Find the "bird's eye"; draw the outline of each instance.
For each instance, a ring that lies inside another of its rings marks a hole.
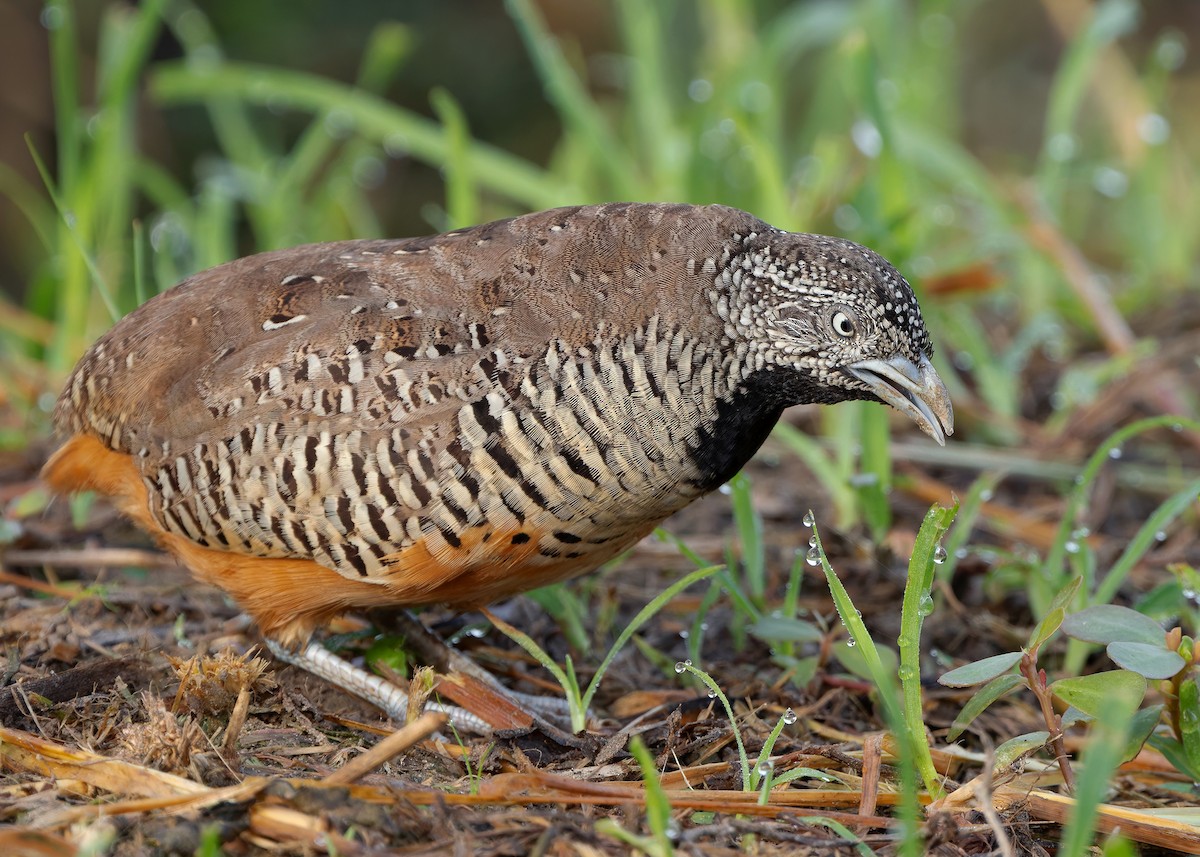
[[[855,335],[856,331],[855,321],[849,313],[843,310],[838,310],[833,313],[830,319],[831,326],[838,335],[845,338],[849,338]]]

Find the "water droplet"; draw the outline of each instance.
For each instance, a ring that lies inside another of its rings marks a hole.
[[[707,631],[710,627],[708,621],[702,621],[699,627],[701,631]]]
[[[787,708],[781,717],[782,721],[785,725],[792,725],[796,723],[798,719],[798,715],[791,708]]]
[[[1091,535],[1090,528],[1086,527],[1079,527],[1070,534],[1073,539],[1084,539]]]
[[[728,496],[732,494],[732,487],[727,483],[721,485],[718,490],[723,495]]]
[[[1142,115],[1137,121],[1137,131],[1142,140],[1150,145],[1159,145],[1165,142],[1169,138],[1171,129],[1168,120],[1160,114],[1154,113]]]
[[[670,818],[667,823],[664,831],[668,839],[673,842],[677,842],[680,838],[682,834],[682,830],[678,821],[673,818]]]
[[[994,497],[995,493],[993,489],[988,488],[981,491],[980,496],[981,500],[985,502],[991,501]]]
[[[678,674],[684,673],[687,668],[692,666],[692,660],[686,659],[688,660],[676,662],[674,666],[674,671]]]
[[[1080,544],[1076,541],[1070,540],[1065,543],[1064,547],[1067,553],[1076,554],[1080,552]]]
[[[63,9],[59,6],[46,6],[42,11],[40,17],[40,22],[43,27],[48,30],[55,30],[59,28],[63,25],[65,16]]]
[[[933,556],[933,562],[940,565],[945,563],[947,559],[947,551],[940,543],[935,549]]]
[[[1123,454],[1123,450],[1119,447],[1115,447],[1110,449],[1107,456],[1111,459],[1116,460],[1121,458]]]
[[[809,566],[814,567],[821,565],[820,551],[814,547],[809,550],[806,555],[806,562]]]
[[[372,156],[364,156],[355,160],[353,167],[353,179],[358,186],[367,189],[374,189],[382,183],[386,175],[386,167],[382,159]]]
[[[772,773],[774,766],[773,760],[768,759],[758,763],[757,770],[760,776],[766,776]]]
[[[1183,430],[1183,425],[1180,423],[1173,423],[1171,426],[1171,430],[1176,433],[1181,433]]]
[[[384,140],[383,145],[385,153],[389,156],[395,158],[399,158],[407,155],[410,149],[410,142],[408,137],[404,134],[396,132],[388,135]]]
[[[908,682],[912,680],[915,676],[915,672],[912,667],[906,665],[899,668],[897,673],[898,677],[901,681]]]
[[[1167,534],[1164,530],[1160,530],[1156,532],[1154,537],[1157,542],[1164,542],[1167,538]]]
[[[1183,587],[1181,590],[1181,594],[1186,600],[1195,602],[1197,600],[1198,594],[1195,589],[1188,587]]]
[[[862,217],[855,207],[849,204],[844,204],[837,207],[834,212],[834,221],[839,230],[848,233],[856,232],[862,225]]]
[[[713,699],[717,698],[717,691],[709,688],[707,695],[709,699]]]
[[[934,600],[931,594],[925,593],[920,599],[918,607],[918,611],[921,616],[929,616],[934,610],[935,605]]]
[[[855,122],[851,129],[851,137],[856,147],[868,158],[876,158],[883,150],[883,138],[877,126],[872,122],[864,118]]]
[[[809,538],[808,544],[810,548],[816,548],[818,545],[818,536],[815,534]]]
[[[680,638],[686,640],[690,637],[690,632],[688,629],[684,629],[679,632]]]
[[[852,637],[847,640],[847,646],[850,648],[854,648],[856,645],[856,640]]]
[[[1123,172],[1111,167],[1103,166],[1094,170],[1092,176],[1092,185],[1101,194],[1111,198],[1119,198],[1125,195],[1129,186],[1129,177]]]
[[[934,206],[930,212],[930,219],[936,224],[942,226],[950,226],[956,221],[956,213],[954,208],[947,204],[942,203]]]
[[[1155,59],[1164,70],[1174,71],[1180,68],[1186,59],[1187,51],[1186,42],[1182,33],[1175,31],[1169,31],[1163,35],[1155,49],[1154,54]]]
[[[739,103],[747,111],[753,113],[761,113],[770,107],[772,102],[772,95],[770,87],[762,81],[750,81],[741,88],[738,94]]]
[[[350,114],[340,110],[333,110],[326,114],[324,121],[324,129],[329,136],[334,139],[343,139],[349,136],[354,126],[354,121]]]
[[[1074,136],[1065,132],[1060,132],[1051,137],[1047,143],[1047,153],[1052,160],[1060,162],[1071,160],[1076,154],[1078,150],[1078,144]]]
[[[806,512],[804,516],[802,521],[803,525],[812,528],[815,524],[815,516],[811,510]]]
[[[694,101],[698,103],[702,103],[706,102],[712,97],[714,90],[713,84],[708,80],[701,78],[692,80],[688,87],[688,96]]]

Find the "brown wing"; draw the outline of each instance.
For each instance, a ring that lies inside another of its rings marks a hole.
[[[61,399],[56,420],[68,433],[93,435],[139,462],[152,514],[163,529],[203,546],[266,557],[309,557],[348,576],[408,575],[410,587],[431,593],[461,571],[501,557],[501,566],[528,564],[540,538],[558,532],[562,541],[534,552],[543,564],[567,558],[586,571],[685,502],[653,484],[668,481],[672,418],[682,427],[690,415],[665,411],[648,362],[685,351],[682,329],[694,340],[720,336],[702,267],[738,234],[764,226],[746,214],[718,207],[614,205],[550,211],[431,238],[320,244],[252,256],[203,272],[138,309],[102,338],[81,362]],[[533,549],[501,552],[489,543],[492,532]],[[649,335],[662,351],[640,353]]]

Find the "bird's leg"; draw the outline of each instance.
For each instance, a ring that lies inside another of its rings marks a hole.
[[[273,656],[279,660],[302,669],[380,708],[394,721],[403,723],[407,716],[408,696],[400,687],[344,660],[317,643],[310,641],[297,651],[292,651],[268,637],[265,644]],[[431,702],[426,703],[426,709],[443,712],[449,716],[451,723],[456,729],[486,735],[491,733],[491,727],[476,715],[462,708]]]
[[[520,693],[504,687],[495,677],[466,655],[453,648],[437,635],[430,631],[417,617],[407,610],[396,612],[393,622],[405,639],[405,645],[426,663],[443,673],[459,672],[477,679],[534,712],[550,718],[569,719],[571,710],[565,698]]]

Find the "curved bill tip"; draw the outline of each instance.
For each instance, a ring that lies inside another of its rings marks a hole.
[[[885,360],[876,359],[860,361],[842,368],[865,383],[877,397],[909,417],[927,434],[943,446],[947,437],[953,434],[953,410],[948,391],[927,357],[922,356],[917,363],[901,355]]]

